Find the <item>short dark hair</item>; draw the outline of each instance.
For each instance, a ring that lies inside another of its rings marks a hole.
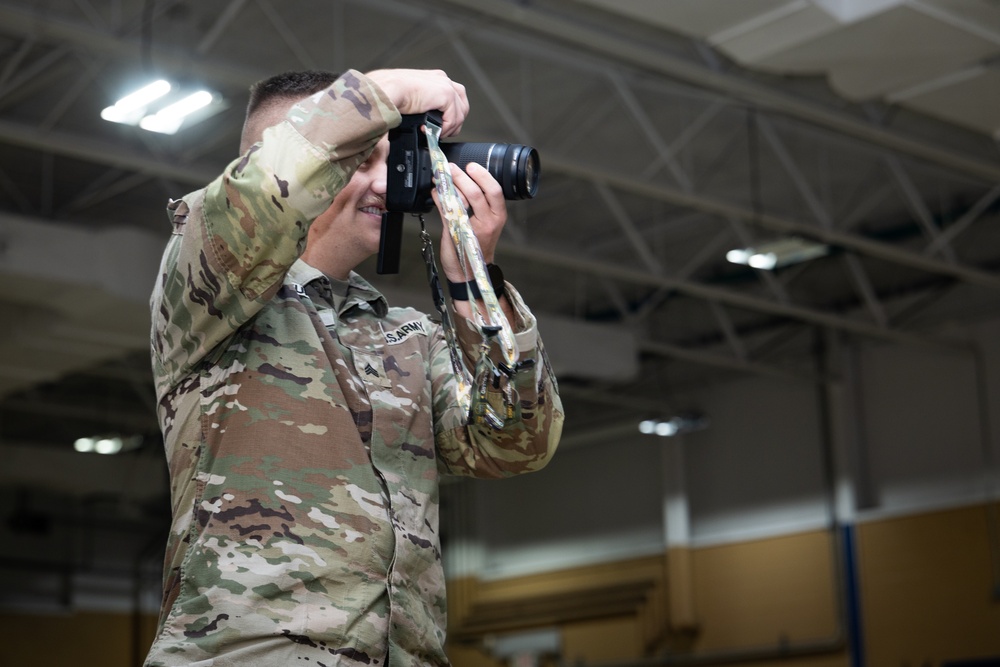
[[[332,72],[320,70],[308,70],[304,71],[290,71],[275,75],[254,84],[250,87],[250,96],[247,108],[247,116],[251,115],[259,108],[277,100],[300,99],[307,97],[324,89],[338,79],[340,75]]]

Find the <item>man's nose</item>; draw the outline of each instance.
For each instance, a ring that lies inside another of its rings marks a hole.
[[[373,164],[371,172],[372,181],[371,188],[373,192],[380,195],[384,195],[387,190],[387,164],[385,160],[381,160]]]

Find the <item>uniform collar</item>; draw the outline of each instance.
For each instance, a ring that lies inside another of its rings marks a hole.
[[[345,312],[351,308],[358,307],[364,310],[373,310],[378,317],[384,317],[388,310],[388,305],[384,296],[359,274],[352,270],[348,279],[349,288],[347,297],[341,309],[341,313]],[[327,290],[329,286],[329,278],[321,271],[313,267],[301,259],[297,259],[290,268],[285,281],[303,287],[315,281],[321,281]]]

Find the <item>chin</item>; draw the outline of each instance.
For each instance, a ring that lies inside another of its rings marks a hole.
[[[370,254],[373,255],[378,253],[381,243],[381,232],[380,227],[375,233],[366,237],[367,241],[367,248]]]

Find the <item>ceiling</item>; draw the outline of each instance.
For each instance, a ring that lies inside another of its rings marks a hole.
[[[815,379],[814,344],[822,332],[892,343],[942,344],[942,324],[1000,315],[1000,1],[991,0],[299,0],[0,0],[0,397],[0,488],[84,495],[102,493],[137,504],[162,502],[163,483],[120,483],[138,470],[118,463],[59,464],[75,437],[104,431],[144,435],[151,478],[159,480],[160,453],[149,370],[147,298],[167,233],[166,201],[206,184],[235,156],[248,85],[283,69],[439,67],[467,85],[473,107],[463,139],[531,144],[542,154],[541,187],[536,200],[515,203],[497,259],[540,317],[568,412],[567,444],[613,429],[651,412],[683,407],[683,391],[744,373]],[[100,110],[153,73],[215,90],[227,100],[218,113],[170,138],[100,120]],[[770,272],[727,263],[725,251],[791,236],[817,241],[830,249],[819,259]],[[407,225],[402,273],[377,281],[395,301],[426,299],[414,225]]]

